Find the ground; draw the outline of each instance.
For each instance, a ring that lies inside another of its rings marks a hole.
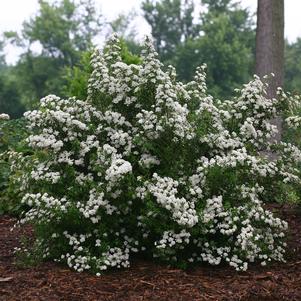
[[[129,269],[112,272],[100,277],[93,276],[87,273],[77,273],[53,263],[43,263],[38,266],[29,268],[22,268],[15,264],[16,259],[12,249],[19,244],[20,237],[24,234],[32,232],[29,226],[13,231],[9,231],[16,220],[6,216],[0,218],[0,299],[5,301],[16,300],[35,301],[40,300],[51,301],[64,300],[75,301],[96,300],[105,301],[114,300],[118,301],[147,300],[197,301],[206,300],[225,300],[260,301],[268,300],[275,301],[280,300],[301,301],[301,215],[291,206],[282,207],[272,206],[289,222],[290,228],[288,243],[287,263],[274,263],[268,266],[251,265],[250,269],[246,272],[235,272],[231,267],[222,267],[200,266],[188,271],[184,271],[140,260],[135,261]]]

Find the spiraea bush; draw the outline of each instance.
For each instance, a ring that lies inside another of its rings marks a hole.
[[[35,160],[20,163],[25,171],[18,178],[23,195],[22,202],[32,208],[20,219],[20,224],[29,222],[34,225],[36,236],[34,247],[45,259],[63,262],[77,271],[88,270],[99,275],[102,271],[112,267],[129,267],[131,258],[137,253],[183,267],[191,263],[204,262],[214,265],[224,262],[238,270],[246,270],[250,262],[258,261],[263,265],[272,260],[283,261],[284,257],[287,223],[263,208],[263,200],[269,197],[268,193],[275,186],[300,184],[300,171],[295,168],[301,158],[300,150],[293,145],[285,143],[275,143],[272,138],[277,130],[269,121],[274,116],[288,111],[293,100],[279,90],[279,99],[268,99],[265,92],[266,84],[256,77],[239,91],[233,100],[219,101],[207,94],[204,67],[197,69],[194,81],[184,84],[176,80],[175,70],[170,66],[165,69],[159,61],[150,39],[145,40],[139,64],[127,64],[121,59],[119,39],[114,35],[108,42],[103,52],[96,51],[92,56],[91,65],[93,70],[88,83],[87,100],[65,99],[50,95],[41,100],[39,109],[25,114],[30,129],[35,134],[29,135],[28,142],[35,152]],[[278,160],[270,161],[261,154],[267,149],[276,153]]]

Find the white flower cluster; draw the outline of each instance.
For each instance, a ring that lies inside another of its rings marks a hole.
[[[146,167],[146,168],[150,168],[152,166],[156,165],[160,165],[160,162],[156,157],[149,154],[142,154],[140,161],[139,159],[139,164]]]
[[[280,183],[300,183],[300,171],[294,167],[301,159],[301,152],[296,146],[286,143],[273,144],[271,139],[277,130],[269,121],[277,112],[281,102],[267,98],[265,92],[266,85],[257,77],[243,87],[238,96],[232,100],[221,102],[208,95],[205,80],[205,66],[198,68],[194,81],[186,84],[177,81],[174,69],[170,67],[164,71],[150,40],[146,39],[140,65],[128,64],[122,60],[120,42],[114,35],[102,53],[95,51],[90,62],[93,69],[88,86],[88,97],[85,102],[72,98],[64,100],[52,95],[42,98],[40,109],[24,114],[33,132],[28,139],[28,143],[35,151],[35,156],[20,179],[24,196],[22,201],[31,207],[21,222],[32,222],[45,229],[45,234],[38,232],[47,248],[47,258],[65,262],[77,271],[90,270],[98,274],[109,267],[128,267],[131,253],[144,252],[149,256],[158,256],[172,261],[197,262],[205,261],[216,265],[223,261],[240,271],[248,268],[248,262],[259,261],[263,264],[271,260],[284,260],[286,224],[263,208],[262,201],[272,189]],[[276,161],[270,162],[260,154],[266,147],[276,149],[279,155]],[[286,120],[296,125],[296,118]]]
[[[122,159],[115,159],[117,160],[113,160],[110,167],[106,170],[106,174],[105,179],[109,182],[116,182],[120,179],[125,175],[132,172],[132,167],[131,163]]]
[[[173,219],[180,225],[184,226],[193,227],[198,221],[198,217],[197,217],[194,203],[190,202],[191,201],[185,199],[184,197],[180,198],[176,196],[178,192],[178,187],[179,183],[171,178],[158,176],[155,172],[153,175],[154,183],[148,184],[148,190],[155,198],[158,203],[163,207],[172,213]]]
[[[189,239],[191,235],[191,234],[183,229],[180,233],[174,233],[174,231],[172,230],[168,231],[164,231],[162,238],[157,242],[155,242],[156,248],[160,249],[161,248],[166,248],[166,246],[171,247],[172,247],[177,244],[180,244],[181,247],[179,248],[184,249],[183,243],[187,244],[191,241]]]
[[[77,203],[77,207],[81,213],[82,213],[85,218],[90,218],[93,224],[97,224],[101,219],[101,217],[99,214],[100,210],[99,210],[101,207],[104,208],[106,214],[111,215],[112,215],[114,211],[117,211],[117,208],[109,203],[107,200],[104,200],[104,193],[100,193],[98,194],[95,189],[92,189],[89,194],[90,194],[89,199],[86,204],[84,204],[80,202]]]
[[[10,118],[10,116],[8,114],[2,113],[0,115],[0,120],[9,120]]]
[[[58,182],[60,178],[60,174],[59,172],[49,171],[49,167],[45,166],[45,164],[39,164],[35,170],[31,171],[30,176],[32,179],[37,180],[43,180],[45,181],[53,184]]]
[[[299,116],[290,116],[285,119],[285,121],[289,127],[293,128],[297,129],[296,128],[300,127],[301,123],[301,117]]]

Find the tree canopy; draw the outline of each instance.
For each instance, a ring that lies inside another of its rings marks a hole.
[[[165,0],[158,2],[147,0],[143,2],[142,8],[146,19],[150,24],[155,41],[156,48],[162,60],[166,63],[174,65],[179,73],[179,79],[186,81],[191,80],[195,70],[199,66],[205,63],[208,65],[208,83],[209,91],[216,96],[230,96],[233,92],[233,88],[248,80],[252,72],[252,68],[254,60],[254,48],[255,36],[253,23],[250,13],[239,5],[228,0],[212,1],[209,0],[201,2],[205,5],[206,10],[199,13],[196,12],[194,1],[189,1],[179,0],[175,1]]]
[[[24,22],[21,34],[14,32],[6,32],[6,38],[11,42],[25,50],[15,68],[15,73],[18,80],[19,91],[22,91],[22,101],[28,107],[34,106],[40,98],[50,93],[55,93],[60,94],[64,81],[65,67],[75,67],[80,61],[82,52],[86,51],[92,48],[93,44],[93,39],[102,29],[102,20],[92,0],[83,0],[78,3],[72,0],[65,0],[58,2],[52,3],[42,0],[40,0],[38,13],[28,21]],[[41,48],[40,52],[35,51],[36,48]]]

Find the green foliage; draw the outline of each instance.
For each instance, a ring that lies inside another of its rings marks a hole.
[[[43,0],[38,2],[40,6],[38,14],[32,19],[24,24],[22,34],[23,43],[30,43],[39,42],[42,47],[42,53],[47,56],[61,59],[66,64],[73,65],[78,61],[80,52],[91,48],[93,37],[99,32],[100,18],[97,14],[93,1],[89,0],[82,1],[78,4],[72,0],[66,0],[52,4]]]
[[[213,11],[218,14],[219,13],[223,13],[227,10],[228,10],[230,3],[231,5],[232,0],[202,0],[202,3],[207,5],[210,8],[211,12]]]
[[[142,9],[146,20],[150,25],[152,29],[152,36],[154,37],[156,48],[162,60],[164,61],[172,59],[178,45],[182,44],[189,39],[192,39],[198,36],[200,29],[199,24],[193,22],[193,14],[195,10],[194,1],[188,0],[190,1],[174,0],[176,1],[168,0],[157,1],[151,0],[145,0],[142,4]]]
[[[0,214],[18,215],[27,207],[21,204],[19,185],[15,182],[25,169],[15,172],[13,166],[17,158],[22,159],[33,153],[27,146],[24,140],[29,135],[24,118],[6,121],[0,121]]]
[[[13,73],[12,67],[4,66],[0,68],[0,113],[4,113],[8,114],[12,118],[17,118],[21,116],[25,110],[24,106],[21,103],[21,94],[17,88],[18,84],[17,80]]]
[[[1,121],[1,125],[0,132],[1,130],[0,143],[0,152],[2,153],[10,150],[17,151],[22,151],[23,147],[23,140],[27,137],[28,133],[28,131],[26,127],[26,123],[24,118],[20,118],[18,119],[5,121]]]
[[[63,90],[63,94],[69,97],[74,96],[79,99],[86,99],[87,95],[88,80],[92,71],[90,63],[91,57],[91,52],[84,52],[78,65],[71,67],[66,67],[64,76],[66,83]]]
[[[4,45],[4,41],[0,40],[0,67],[2,70],[2,67],[6,65],[5,60],[5,56],[3,52]]]
[[[40,98],[51,92],[54,93],[60,94],[61,87],[62,83],[62,76],[63,66],[60,60],[50,57],[42,55],[36,55],[30,51],[22,56],[13,70],[16,80],[16,88],[20,93],[21,100],[27,109],[35,108]]]
[[[6,39],[16,45],[23,48],[24,52],[18,62],[14,72],[17,80],[17,86],[23,102],[27,108],[32,108],[36,106],[39,99],[50,93],[63,94],[62,90],[65,71],[66,67],[72,68],[80,63],[80,59],[82,52],[89,51],[92,47],[92,40],[101,29],[102,23],[101,18],[97,12],[94,4],[92,0],[86,0],[78,2],[71,0],[62,0],[52,3],[42,0],[39,3],[39,9],[37,14],[28,21],[24,22],[21,34],[14,32],[6,32]],[[38,44],[42,47],[40,53],[35,53],[32,49],[34,44]]]
[[[4,41],[0,40],[0,114],[4,113],[8,114],[11,118],[16,118],[20,116],[24,111],[24,106],[20,103],[21,97],[19,92],[16,88],[17,84],[17,81],[13,73],[12,67],[7,65],[5,60],[5,56],[3,52],[4,45]]]
[[[121,57],[123,61],[124,62],[129,65],[134,64],[141,64],[142,62],[141,58],[139,55],[132,53],[131,46],[130,42],[128,40],[121,38],[119,42],[119,46],[121,50]],[[139,49],[141,49],[140,45],[139,47],[135,49],[136,51]]]
[[[201,37],[193,40],[186,41],[188,42],[178,49],[174,61],[179,74],[180,79],[185,80],[192,79],[193,73],[196,68],[206,61],[207,67],[208,89],[213,96],[226,98],[233,94],[233,88],[236,88],[244,82],[249,80],[251,72],[251,67],[254,61],[252,51],[252,45],[254,42],[254,33],[250,29],[242,29],[249,17],[244,10],[239,11],[237,10],[232,12],[226,12],[216,15],[210,14],[203,23],[202,28],[205,34]],[[241,16],[241,22],[237,24],[233,21],[237,19]]]
[[[193,23],[193,17],[192,13],[194,9],[193,1],[170,1],[169,0],[156,2],[152,1],[145,1],[142,7],[145,13],[145,17],[151,26],[157,49],[161,59],[166,63],[174,65],[178,72],[179,79],[185,81],[192,80],[196,68],[204,63],[208,65],[207,74],[207,79],[209,92],[213,95],[217,97],[227,98],[233,95],[233,89],[239,86],[250,79],[250,75],[253,74],[255,35],[251,17],[248,11],[229,0],[213,1],[202,1],[207,7],[208,11],[202,13]]]
[[[285,89],[294,93],[301,93],[301,59],[300,61],[301,53],[301,38],[297,38],[296,42],[290,44],[286,41],[285,56],[285,64],[284,66],[285,70],[284,77],[285,85]]]

